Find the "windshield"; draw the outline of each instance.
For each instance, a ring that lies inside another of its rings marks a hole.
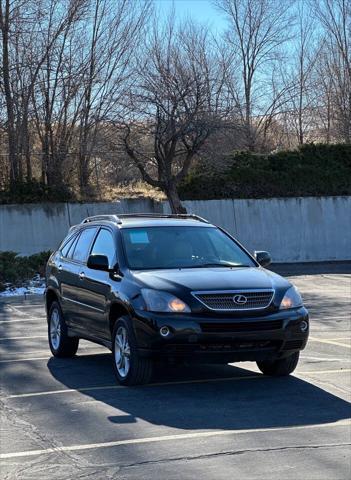
[[[173,226],[169,227],[122,228],[122,233],[128,264],[131,269],[156,269],[179,268],[204,268],[213,266],[226,267],[256,266],[252,259],[232,240],[219,229],[212,227]]]

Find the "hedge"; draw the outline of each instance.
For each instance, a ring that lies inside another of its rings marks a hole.
[[[33,179],[29,181],[17,182],[10,188],[4,190],[0,190],[0,204],[10,204],[17,203],[21,204],[28,203],[51,202],[64,202],[72,200],[76,198],[68,186],[48,186],[39,181]]]
[[[282,151],[265,155],[247,152],[237,152],[230,156],[227,168],[221,172],[216,171],[215,166],[209,167],[198,165],[192,170],[179,187],[179,194],[183,200],[234,198],[260,198],[279,197],[351,195],[351,145],[339,144],[334,145],[316,144],[302,145],[298,150],[290,151]]]

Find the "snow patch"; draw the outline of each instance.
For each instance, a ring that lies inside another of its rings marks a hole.
[[[0,298],[2,297],[23,296],[31,294],[43,294],[45,290],[45,279],[39,275],[35,275],[32,280],[25,282],[24,281],[22,286],[15,286],[10,284],[6,284],[6,289],[0,293]]]

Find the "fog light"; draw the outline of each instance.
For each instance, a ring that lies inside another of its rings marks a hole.
[[[308,329],[308,322],[304,320],[302,321],[301,321],[300,325],[300,329],[302,332],[306,332]]]
[[[160,329],[160,334],[162,337],[166,337],[169,336],[170,332],[169,328],[166,326],[162,326]]]

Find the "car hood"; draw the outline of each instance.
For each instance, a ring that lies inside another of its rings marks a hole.
[[[134,278],[138,280],[142,287],[168,291],[174,293],[179,292],[179,289],[188,289],[189,291],[206,290],[225,290],[287,288],[291,285],[288,281],[276,274],[261,267],[255,267],[227,268],[200,268],[174,269],[133,272]]]

